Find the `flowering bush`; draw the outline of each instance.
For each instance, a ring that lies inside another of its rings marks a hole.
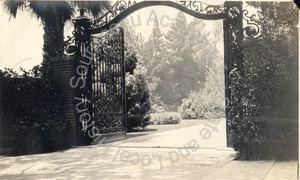
[[[157,125],[172,124],[179,124],[181,122],[182,118],[179,113],[175,112],[165,112],[163,113],[151,113],[150,115],[151,119],[150,117],[150,121],[149,123],[153,125]]]
[[[218,64],[219,59],[211,60],[212,67],[206,66],[206,73],[204,87],[197,92],[191,92],[188,97],[189,98],[183,99],[183,104],[179,107],[179,111],[183,119],[208,119],[221,118],[225,117],[225,103],[224,68],[224,64]]]
[[[224,96],[222,97],[215,96],[209,92],[202,90],[199,92],[192,92],[187,99],[184,99],[182,104],[179,109],[179,111],[183,119],[205,119],[218,118],[225,117],[225,101]]]

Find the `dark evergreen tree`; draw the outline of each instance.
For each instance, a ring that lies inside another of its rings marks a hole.
[[[149,89],[151,96],[151,101],[154,106],[159,105],[159,106],[163,105],[162,101],[161,100],[161,94],[157,93],[157,89],[160,84],[161,86],[161,79],[158,74],[161,68],[162,70],[163,65],[165,62],[165,40],[164,35],[160,29],[159,24],[157,17],[155,17],[155,18],[151,35],[149,39],[144,45],[145,47],[143,53],[144,64],[147,69],[147,74],[146,74],[148,85],[149,83]]]
[[[188,36],[190,31],[186,18],[183,12],[179,12],[174,22],[171,26],[169,31],[166,36],[166,43],[167,55],[164,60],[165,62],[157,73],[161,80],[161,85],[158,86],[157,93],[161,93],[161,100],[166,104],[172,106],[172,110],[176,110],[178,106],[182,103],[182,99],[187,98],[191,91],[195,91],[199,89],[198,81],[204,76],[199,71],[198,65],[193,59],[192,54],[193,50],[192,46],[194,41],[191,41]]]
[[[148,114],[151,108],[150,99],[150,95],[147,82],[145,76],[145,72],[143,66],[143,61],[139,53],[142,52],[141,45],[139,44],[143,43],[142,36],[136,34],[135,30],[127,25],[123,24],[122,25],[125,30],[125,58],[126,80],[126,87],[127,107],[127,111],[128,115],[127,118],[127,125],[128,131],[131,131],[135,128],[140,127],[145,128],[148,124],[150,117]]]

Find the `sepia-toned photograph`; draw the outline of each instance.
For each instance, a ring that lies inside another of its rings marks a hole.
[[[0,0],[0,180],[18,179],[23,180],[128,180],[255,180],[299,180],[299,16],[300,0],[267,1],[182,0],[151,1],[145,0],[112,0],[108,1],[92,0]]]

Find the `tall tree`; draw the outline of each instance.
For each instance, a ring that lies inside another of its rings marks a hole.
[[[175,55],[178,57],[185,57],[190,58],[191,56],[191,51],[189,42],[187,38],[189,32],[189,28],[187,22],[185,14],[183,12],[179,11],[175,20],[171,26],[166,36],[168,53],[172,56]]]
[[[124,30],[124,40],[128,47],[130,46],[140,57],[143,53],[144,49],[144,39],[141,33],[137,33],[134,27],[130,25],[128,18],[126,19],[120,23],[120,25]]]
[[[225,103],[224,68],[224,61],[223,56],[220,49],[217,45],[222,42],[222,31],[219,27],[223,24],[213,23],[209,25],[214,28],[210,28],[208,32],[206,29],[207,24],[203,21],[198,19],[194,19],[190,26],[190,31],[188,37],[192,45],[193,49],[192,55],[194,60],[198,65],[199,71],[203,78],[199,79],[200,81],[199,85],[200,87],[193,92],[189,94],[188,98],[183,99],[183,102],[180,107],[179,110],[183,118],[217,118],[224,117],[225,113]]]
[[[174,22],[171,26],[166,36],[166,53],[165,62],[162,67],[158,73],[158,75],[161,79],[162,84],[158,87],[157,92],[161,94],[163,102],[168,105],[173,106],[173,110],[176,110],[178,106],[182,103],[182,99],[187,98],[191,91],[196,91],[199,87],[198,83],[201,78],[201,72],[199,72],[198,65],[193,59],[192,55],[194,42],[189,38],[189,34],[191,30],[188,24],[184,12],[179,12]]]
[[[144,63],[148,64],[148,68],[154,70],[152,69],[156,69],[162,62],[163,64],[163,60],[165,48],[165,42],[164,35],[161,31],[159,25],[158,19],[156,15],[155,18],[151,35],[148,41],[145,46],[146,46],[145,51],[145,58],[147,58],[146,62]],[[150,75],[154,75],[154,71],[152,71],[151,70]]]
[[[161,83],[161,79],[158,75],[158,71],[162,68],[162,66],[165,62],[165,40],[163,32],[160,29],[158,19],[155,15],[155,17],[152,32],[150,36],[148,41],[145,43],[144,48],[145,46],[143,53],[144,64],[147,68],[147,80],[149,84],[149,89],[151,96],[151,100],[152,104],[156,104],[161,105],[161,95],[156,92],[158,87]]]
[[[193,46],[193,50],[192,54],[193,58],[198,64],[201,71],[207,71],[207,68],[211,68],[216,65],[213,61],[224,57],[221,54],[219,49],[217,49],[217,45],[220,41],[221,37],[220,36],[222,32],[219,31],[220,28],[213,26],[209,32],[206,31],[206,25],[203,20],[195,19],[194,20],[191,24],[192,24],[191,31],[189,35],[190,41],[192,42]],[[223,62],[222,60],[221,63]]]

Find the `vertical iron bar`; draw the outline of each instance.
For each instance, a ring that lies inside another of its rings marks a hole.
[[[101,86],[100,84],[101,90],[100,88],[100,93],[104,93],[104,78],[103,74],[104,60],[102,53],[100,57],[101,58],[100,65],[101,66],[100,69],[101,70],[100,73],[100,80]],[[102,94],[101,95],[102,97]]]
[[[92,119],[91,121],[95,120],[95,111],[94,113],[95,107],[95,103],[94,99],[95,100],[94,96],[95,86],[96,82],[95,84],[95,71],[94,56],[94,44],[92,39],[91,44],[91,49],[92,57],[93,57],[91,61],[91,81],[92,85],[91,83],[92,88],[91,93],[91,104],[93,111],[90,113],[92,113],[91,115]]]
[[[124,32],[122,28],[120,28],[121,41],[122,45],[121,44],[122,48],[122,62],[121,62],[123,67],[122,70],[122,79],[123,83],[122,81],[123,95],[123,121],[124,125],[125,137],[126,139],[127,133],[127,105],[126,100],[127,100],[126,96],[125,79],[125,67],[124,50]]]
[[[108,81],[109,81],[107,77],[107,73],[109,73],[107,70],[107,64],[108,66],[107,58],[107,54],[103,55],[105,56],[105,70],[104,68],[105,76],[105,90],[106,88],[105,94],[108,95]]]

